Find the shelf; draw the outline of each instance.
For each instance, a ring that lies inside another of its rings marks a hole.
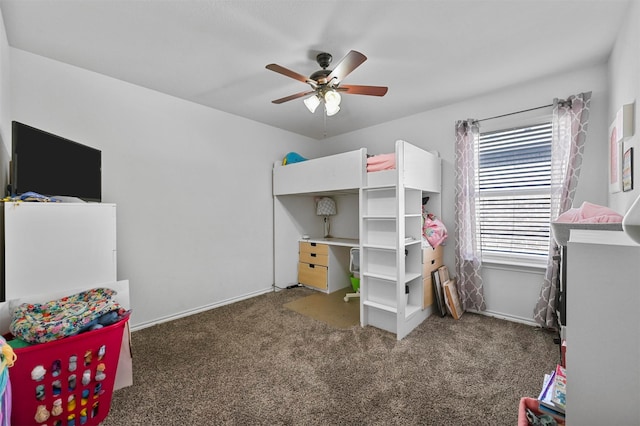
[[[422,274],[420,273],[411,273],[407,272],[406,274],[405,272],[405,283],[407,283],[417,278],[420,278]]]
[[[361,272],[361,275],[366,277],[379,279],[382,280],[390,282],[390,284],[395,284],[396,282],[396,277],[395,275],[391,275],[379,274],[375,273]]]
[[[407,318],[418,312],[422,310],[422,307],[418,305],[414,305],[410,304],[406,306],[405,311],[405,318]]]
[[[363,243],[362,246],[364,248],[383,250],[395,251],[396,249],[397,248],[393,245],[387,245],[373,244]]]
[[[411,246],[416,244],[420,244],[422,242],[419,240],[413,240],[409,241],[405,241],[405,247]]]
[[[397,314],[397,309],[398,308],[387,305],[375,302],[364,300],[366,301],[362,301],[363,305],[371,307],[378,309],[396,314]]]
[[[420,151],[409,148],[407,152],[400,148],[406,144],[398,143],[396,152],[400,167],[392,173],[399,173],[389,177],[395,179],[377,179],[375,173],[368,175],[368,186],[362,188],[360,194],[360,227],[361,269],[361,325],[371,325],[395,333],[399,340],[404,337],[427,317],[431,311],[422,308],[424,299],[424,283],[422,279],[422,203],[424,192],[419,188],[405,188],[405,184],[428,183],[423,181],[423,163]],[[439,212],[439,198],[435,197],[431,205],[436,207],[434,214]],[[402,164],[409,164],[408,168]],[[409,288],[408,294],[405,285]],[[435,184],[439,185],[439,179]]]

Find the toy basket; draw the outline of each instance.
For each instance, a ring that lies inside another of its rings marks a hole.
[[[12,388],[12,424],[18,426],[42,425],[53,426],[66,426],[97,425],[104,420],[109,412],[124,329],[128,316],[118,322],[100,329],[79,334],[51,342],[14,349],[18,359],[9,371]]]

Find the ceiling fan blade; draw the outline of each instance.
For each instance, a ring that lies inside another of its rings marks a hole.
[[[309,78],[298,73],[276,64],[270,64],[265,67],[268,69],[286,76],[295,79],[304,83],[315,82]]]
[[[314,91],[305,91],[307,92],[302,92],[278,99],[272,101],[272,103],[279,104],[292,100],[311,94],[316,92]]]
[[[336,90],[350,94],[368,95],[375,96],[383,96],[388,92],[388,87],[378,86],[349,85],[340,85]]]
[[[334,78],[336,78],[338,83],[340,82],[349,74],[365,61],[367,57],[361,53],[353,50],[351,50],[335,67],[332,71],[327,77],[327,81],[330,81]]]

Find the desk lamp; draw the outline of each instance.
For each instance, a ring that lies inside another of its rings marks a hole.
[[[330,227],[329,216],[337,214],[337,210],[335,201],[331,198],[327,197],[324,197],[317,201],[317,208],[316,215],[324,217],[324,238],[328,238],[332,236],[330,236]]]

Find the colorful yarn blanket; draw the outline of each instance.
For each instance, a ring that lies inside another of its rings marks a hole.
[[[21,304],[14,311],[10,325],[10,332],[16,337],[30,343],[45,343],[73,335],[92,327],[104,317],[114,315],[114,319],[119,316],[114,312],[122,310],[120,306],[113,298],[117,293],[113,290],[106,288],[96,288],[42,304]]]

